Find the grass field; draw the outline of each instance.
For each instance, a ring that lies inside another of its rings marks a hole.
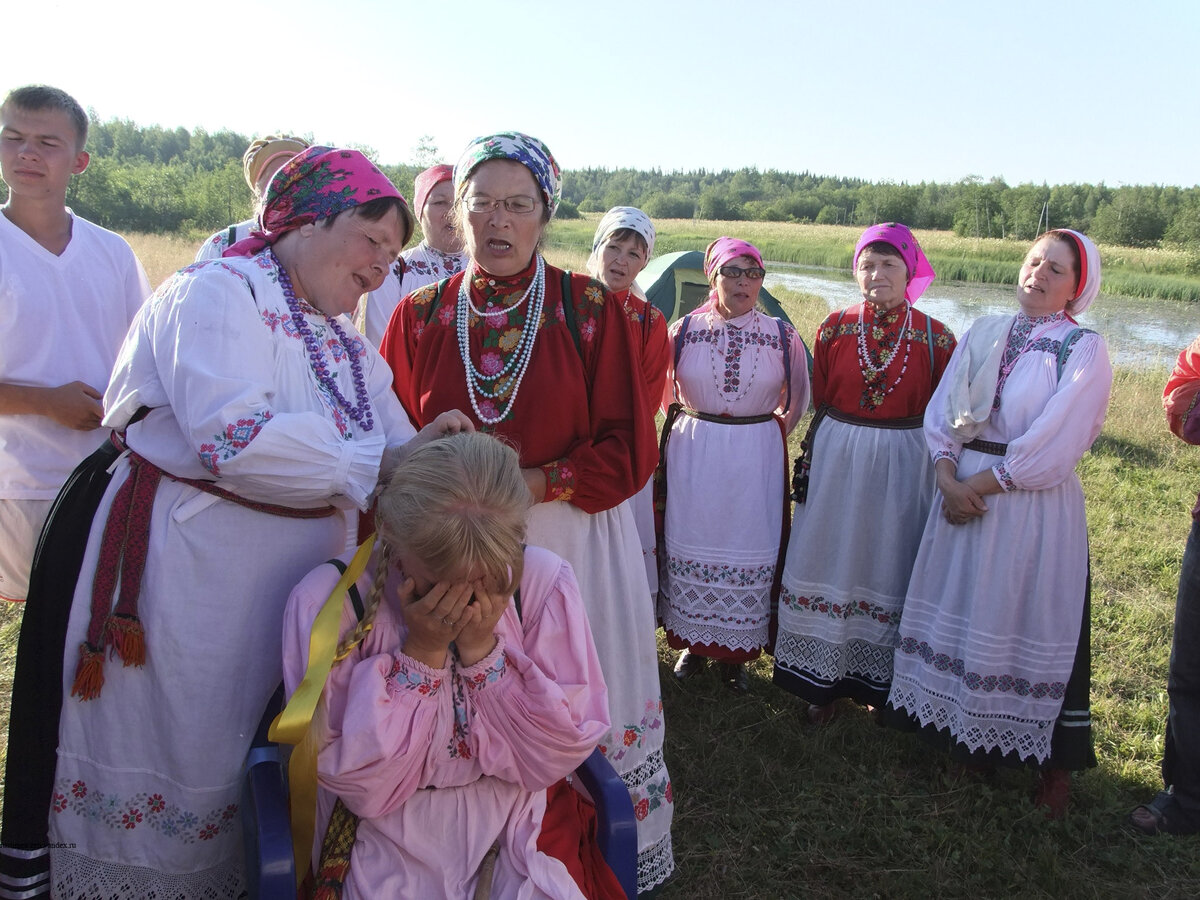
[[[1156,792],[1166,704],[1165,688],[1175,584],[1194,494],[1200,486],[1200,451],[1173,439],[1163,424],[1159,397],[1167,371],[1120,371],[1116,377],[1108,420],[1098,441],[1078,467],[1087,498],[1093,573],[1093,710],[1099,767],[1076,778],[1070,815],[1062,822],[1048,823],[1029,801],[1032,779],[1027,772],[1003,773],[988,781],[960,780],[916,739],[880,728],[850,704],[824,730],[808,726],[792,698],[771,685],[767,661],[756,663],[749,696],[733,696],[707,676],[681,687],[669,676],[673,654],[660,644],[660,669],[667,720],[666,754],[674,785],[677,874],[661,894],[663,900],[762,898],[1191,898],[1200,896],[1200,839],[1141,839],[1122,829],[1124,814]],[[192,254],[194,243],[135,238],[135,246],[158,281]],[[0,606],[0,719],[5,723],[20,606]],[[779,297],[802,334],[812,334],[827,310],[820,298],[780,290]],[[583,251],[550,243],[548,254],[555,263],[582,269]]]

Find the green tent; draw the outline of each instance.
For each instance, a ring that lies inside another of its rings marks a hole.
[[[703,272],[703,253],[699,251],[683,251],[664,255],[651,260],[637,278],[637,282],[650,302],[666,315],[669,323],[689,313],[707,300],[710,288]],[[759,306],[766,313],[792,324],[778,300],[764,288],[760,289]]]
[[[685,251],[668,254],[652,259],[637,277],[637,283],[649,301],[667,317],[669,323],[690,313],[707,300],[710,288],[703,272],[704,254],[699,251]],[[793,324],[777,299],[764,287],[760,289],[758,307],[769,315]],[[801,339],[810,376],[813,368],[812,357],[806,342]]]

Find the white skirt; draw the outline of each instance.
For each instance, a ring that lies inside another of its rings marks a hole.
[[[114,495],[128,475],[128,463],[122,460],[93,521],[68,624],[58,756],[50,818],[51,870],[55,896],[237,896],[244,890],[239,807],[243,764],[264,706],[281,679],[281,636],[283,612],[290,590],[311,568],[341,551],[347,522],[342,514],[319,519],[282,518],[255,511],[165,478],[159,483],[150,523],[149,550],[137,609],[146,633],[145,667],[124,667],[118,658],[106,659],[101,696],[85,702],[69,695],[90,618],[90,597],[102,533]]]
[[[714,645],[734,651],[756,651],[769,645],[770,597],[779,549],[783,504],[785,447],[779,424],[774,420],[752,424],[724,424],[679,414],[667,444],[667,501],[664,526],[666,559],[662,561],[659,615],[665,629],[690,645]]]
[[[989,512],[961,526],[950,525],[940,513],[941,494],[936,492],[913,571],[900,628],[890,704],[904,710],[920,724],[945,729],[969,750],[1016,752],[1020,758],[1045,762],[1078,646],[1086,586],[1088,550],[1083,492],[1074,472],[1065,482],[1047,490],[1011,492],[984,497]],[[958,469],[960,481],[996,463],[999,457],[964,449]]]
[[[641,557],[638,535],[628,501],[601,513],[589,514],[563,501],[535,504],[529,516],[528,543],[552,550],[570,563],[578,580],[607,687],[612,730],[602,744],[603,752],[628,786],[638,821],[638,886],[641,893],[664,881],[674,869],[670,830],[673,817],[673,794],[663,756],[664,720],[658,673],[656,625]]]
[[[862,702],[883,705],[892,677],[893,657],[905,594],[934,491],[934,472],[921,428],[883,428],[847,423],[827,417],[818,425],[807,502],[795,508],[780,596],[775,680],[811,702],[823,704],[845,695]]]

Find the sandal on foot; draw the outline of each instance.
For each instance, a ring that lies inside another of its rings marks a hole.
[[[1159,793],[1151,803],[1138,806],[1129,814],[1128,823],[1132,829],[1144,835],[1155,836],[1160,834],[1179,835],[1193,834],[1200,830],[1200,825],[1193,821],[1179,808],[1177,800],[1171,791],[1165,790]]]

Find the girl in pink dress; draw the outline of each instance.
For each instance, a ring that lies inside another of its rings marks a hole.
[[[322,837],[326,823],[358,817],[348,872],[343,872],[345,897],[471,897],[483,882],[483,896],[572,898],[602,896],[615,880],[605,868],[579,864],[550,846],[555,830],[542,827],[575,793],[560,782],[589,756],[610,726],[605,685],[571,566],[547,550],[523,546],[529,496],[515,451],[488,435],[463,433],[416,450],[397,467],[378,499],[376,548],[356,587],[361,601],[361,621],[350,596],[343,607],[338,659],[328,679],[316,714],[318,799],[314,853],[318,883],[339,864]],[[284,681],[290,695],[304,676],[313,621],[340,574],[328,563],[310,573],[290,597],[285,624]]]

